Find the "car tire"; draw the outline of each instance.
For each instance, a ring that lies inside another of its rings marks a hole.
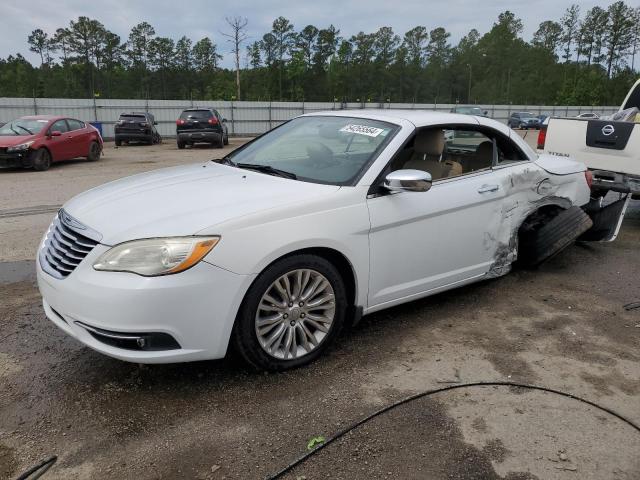
[[[229,145],[229,138],[228,134],[229,133],[225,134],[224,139],[224,145]]]
[[[219,140],[214,144],[216,148],[223,149],[225,144],[224,141],[224,134],[225,133],[221,134]]]
[[[89,147],[89,150],[86,159],[89,161],[98,161],[100,158],[101,153],[101,149],[99,143],[95,141],[92,141]]]
[[[115,146],[120,147],[122,145],[122,141],[117,139],[115,141]]]
[[[256,279],[247,292],[238,312],[232,336],[233,345],[248,364],[259,370],[282,371],[306,365],[322,355],[339,334],[343,325],[348,303],[344,281],[335,266],[324,258],[308,253],[287,257],[270,265]],[[260,334],[258,327],[260,320],[268,322],[274,316],[280,318],[265,325]],[[264,301],[267,295],[279,304],[269,302],[271,306],[264,310],[260,306],[267,305]],[[310,299],[313,307],[303,304]],[[269,339],[276,339],[269,348]],[[313,308],[324,299],[319,308]],[[327,330],[317,328],[318,324]],[[303,288],[296,287],[302,282]],[[291,297],[286,294],[290,289]],[[314,291],[310,288],[315,285]]]
[[[35,171],[45,171],[49,169],[51,164],[51,156],[49,151],[45,148],[41,148],[31,153],[31,163]]]
[[[177,144],[177,148],[180,149],[184,149],[186,145],[184,142],[178,141]]]
[[[594,225],[591,219],[579,206],[574,206],[560,212],[541,225],[528,231],[521,233],[518,248],[518,263],[526,268],[533,268],[548,260],[569,246],[581,235]]]

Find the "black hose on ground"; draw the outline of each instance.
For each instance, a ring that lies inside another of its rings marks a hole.
[[[57,460],[57,456],[52,456],[44,461],[28,470],[19,476],[16,480],[35,480],[39,478],[51,468]]]
[[[536,390],[563,396],[589,405],[607,413],[623,421],[640,433],[640,426],[616,412],[606,407],[601,406],[591,401],[572,394],[550,388],[513,382],[478,382],[452,385],[435,389],[429,390],[407,397],[382,408],[376,411],[339,432],[312,450],[304,454],[276,473],[266,477],[266,480],[274,480],[279,478],[307,460],[321,450],[363,424],[397,407],[415,400],[435,394],[458,389],[477,387],[504,386]]]

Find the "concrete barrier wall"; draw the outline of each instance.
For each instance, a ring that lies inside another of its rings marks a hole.
[[[113,138],[113,127],[121,113],[133,111],[148,111],[154,115],[161,135],[167,137],[175,136],[175,122],[183,109],[194,107],[214,107],[227,119],[230,134],[238,136],[260,134],[298,115],[317,111],[370,108],[375,109],[418,109],[448,112],[456,105],[450,104],[373,103],[308,102],[199,101],[177,100],[91,99],[17,98],[0,98],[0,122],[5,122],[21,116],[39,114],[62,115],[90,122],[101,122],[103,126],[103,137]],[[557,116],[575,116],[584,112],[595,112],[601,115],[608,115],[617,111],[619,107],[510,105],[477,105],[488,112],[488,116],[505,123],[513,111],[522,111]]]

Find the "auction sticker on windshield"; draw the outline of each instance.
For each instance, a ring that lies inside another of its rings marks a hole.
[[[353,124],[349,124],[340,129],[341,132],[351,133],[364,135],[372,137],[376,137],[382,133],[384,129],[362,125]]]

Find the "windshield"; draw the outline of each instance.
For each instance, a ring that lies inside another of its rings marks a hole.
[[[39,133],[44,128],[45,128],[49,121],[42,119],[17,119],[6,124],[0,128],[0,136],[18,136],[33,135]]]
[[[314,116],[297,118],[288,122],[232,153],[226,158],[237,164],[250,164],[269,167],[293,174],[300,180],[318,183],[340,185],[351,185],[390,140],[399,127],[382,121],[349,117]]]
[[[519,114],[520,118],[524,119],[537,118],[533,114],[525,112]]]

